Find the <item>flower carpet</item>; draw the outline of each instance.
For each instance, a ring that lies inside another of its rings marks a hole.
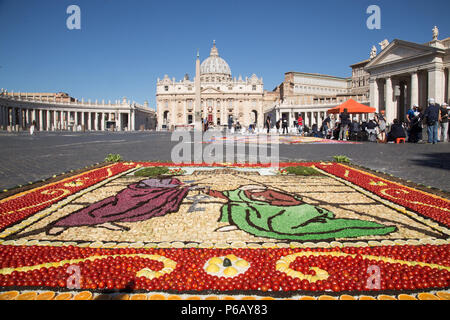
[[[0,200],[0,299],[56,299],[202,300],[226,299],[231,300],[287,299],[304,300],[444,300],[450,298],[450,284],[449,199],[398,183],[354,167],[337,163],[280,163],[280,170],[263,165],[176,165],[169,163],[121,162],[94,169],[10,196]],[[308,176],[289,174],[282,167],[313,167],[316,173]],[[143,176],[135,173],[151,167],[165,167],[170,169],[155,176]]]
[[[226,144],[230,143],[255,144],[265,143],[270,144],[337,144],[361,144],[361,142],[347,141],[333,140],[321,138],[313,137],[305,137],[297,135],[264,135],[266,134],[258,135],[254,134],[252,135],[236,135],[224,136],[212,137],[211,139],[204,142],[209,144],[213,143]]]

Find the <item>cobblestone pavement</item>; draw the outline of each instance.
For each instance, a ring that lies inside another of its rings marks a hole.
[[[25,184],[47,178],[60,173],[78,169],[103,161],[108,153],[120,154],[125,160],[141,161],[170,161],[172,148],[179,142],[171,142],[171,135],[167,133],[154,133],[141,132],[127,133],[123,132],[113,133],[74,133],[70,132],[54,133],[40,133],[32,137],[25,132],[15,134],[0,132],[0,188],[3,189]],[[332,161],[334,155],[346,155],[355,164],[388,173],[400,178],[422,184],[450,191],[450,143],[440,143],[436,145],[424,144],[407,144],[403,145],[364,143],[357,145],[305,145],[280,145],[280,160],[303,160],[307,161],[318,160]]]

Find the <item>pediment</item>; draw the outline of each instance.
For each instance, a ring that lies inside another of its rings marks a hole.
[[[375,58],[369,62],[366,68],[371,68],[380,65],[388,64],[393,63],[404,60],[411,59],[434,53],[436,48],[409,42],[399,40],[395,40]]]
[[[213,94],[222,93],[222,91],[215,89],[217,88],[210,87],[206,87],[208,88],[204,88],[201,92],[207,94]]]

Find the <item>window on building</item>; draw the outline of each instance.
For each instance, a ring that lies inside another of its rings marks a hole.
[[[169,89],[168,85],[167,87],[166,85],[164,88],[165,91],[168,91]]]
[[[257,90],[257,86],[256,85],[252,85],[252,90],[255,91]]]

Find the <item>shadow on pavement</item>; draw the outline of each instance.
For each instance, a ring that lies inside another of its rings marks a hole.
[[[409,160],[416,165],[420,166],[436,168],[447,170],[450,170],[450,153],[425,153],[427,154],[422,154],[423,158],[424,159],[415,159]]]

